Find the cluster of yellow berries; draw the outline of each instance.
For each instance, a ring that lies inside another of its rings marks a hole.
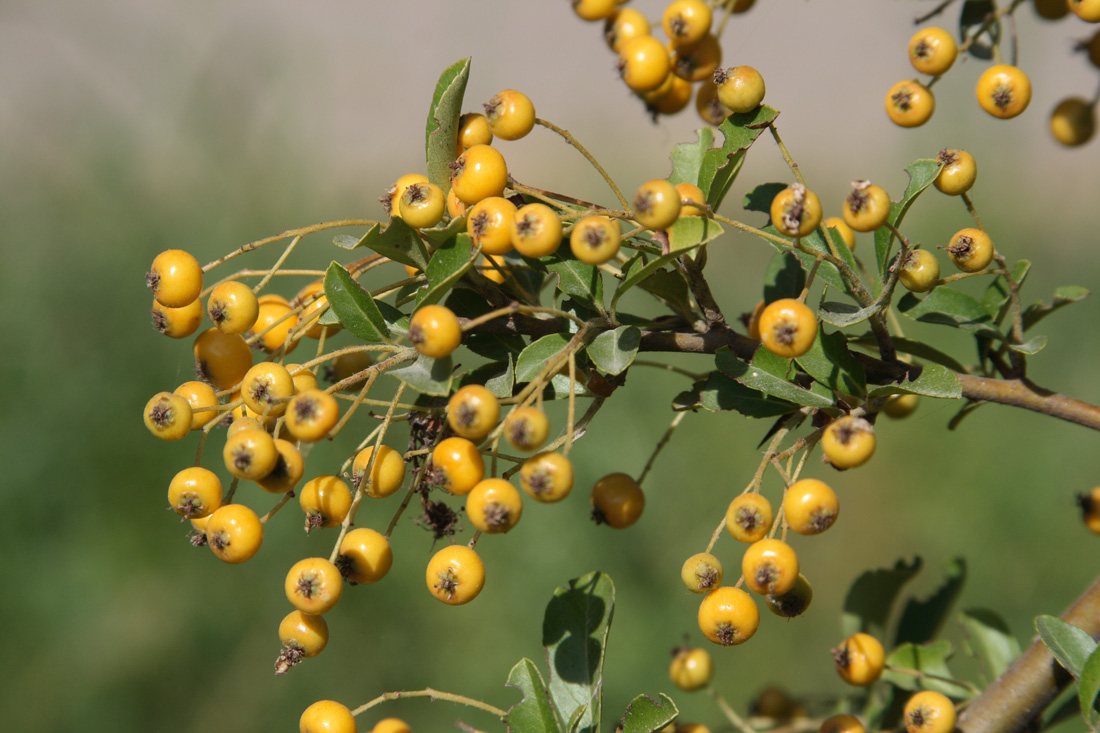
[[[314,703],[307,708],[300,717],[299,726],[300,733],[358,733],[359,729],[353,713],[345,706],[338,702],[330,700],[322,700]],[[369,733],[411,733],[411,729],[407,723],[397,718],[386,718],[377,722]]]

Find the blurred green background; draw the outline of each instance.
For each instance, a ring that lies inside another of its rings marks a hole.
[[[6,0],[0,7],[0,215],[3,226],[3,409],[0,413],[4,645],[0,706],[10,730],[292,730],[302,708],[322,697],[357,705],[385,691],[433,686],[508,706],[519,697],[502,683],[520,655],[541,661],[541,610],[555,587],[593,568],[610,572],[619,589],[604,692],[609,723],[635,693],[670,692],[667,651],[687,636],[699,644],[695,598],[676,579],[683,558],[702,550],[730,500],[751,478],[766,425],[729,414],[688,416],[647,480],[647,512],[637,526],[620,533],[588,522],[587,487],[604,472],[640,470],[671,416],[668,403],[687,382],[656,370],[636,369],[573,452],[579,487],[562,505],[528,506],[527,517],[509,536],[479,542],[489,572],[485,592],[469,607],[443,607],[422,589],[431,538],[405,518],[395,532],[396,566],[378,586],[351,589],[329,617],[333,640],[324,654],[279,679],[272,676],[286,567],[307,554],[328,555],[332,535],[303,535],[294,506],[270,524],[261,554],[244,566],[228,567],[186,541],[187,528],[165,509],[166,483],[193,458],[194,440],[165,445],[150,438],[137,415],[149,395],[191,378],[189,341],[171,342],[152,331],[143,275],[156,252],[177,246],[204,261],[283,229],[344,217],[382,217],[377,198],[402,173],[423,170],[423,121],[438,72],[459,57],[474,56],[467,108],[510,86],[528,92],[540,113],[582,139],[626,190],[668,171],[667,152],[701,125],[692,110],[653,125],[618,79],[599,26],[576,19],[566,3],[192,2]],[[842,498],[843,518],[829,534],[793,541],[817,593],[811,613],[788,623],[766,614],[757,637],[741,648],[715,649],[718,687],[740,711],[770,683],[809,697],[843,691],[830,661],[844,590],[863,570],[920,554],[927,567],[912,589],[928,594],[951,557],[966,556],[971,576],[958,607],[994,607],[1026,643],[1034,614],[1060,612],[1097,573],[1096,539],[1080,525],[1072,497],[1096,483],[1095,436],[1084,429],[997,406],[982,408],[953,433],[945,428],[958,405],[926,402],[906,421],[880,423],[878,456],[863,469],[839,475],[815,463],[807,473],[831,481]],[[890,126],[881,109],[885,89],[912,73],[904,55],[914,16],[935,3],[762,0],[725,30],[725,64],[749,63],[762,70],[785,142],[832,214],[854,178],[871,178],[897,196],[905,186],[904,164],[947,147],[965,147],[977,157],[981,175],[972,196],[1001,252],[1035,261],[1025,302],[1070,282],[1097,290],[1097,142],[1077,150],[1059,149],[1046,133],[1046,114],[1062,96],[1091,94],[1097,77],[1071,45],[1094,30],[1073,18],[1051,25],[1024,6],[1017,13],[1021,62],[1036,87],[1031,109],[1012,123],[990,119],[973,103],[972,88],[984,62],[964,59],[935,87],[939,108],[928,126],[910,131]],[[1087,301],[1041,324],[1051,344],[1031,362],[1038,383],[1096,403],[1097,304]],[[611,197],[594,173],[555,136],[539,129],[523,141],[501,144],[513,175],[528,183],[606,203]],[[728,315],[752,309],[770,247],[732,234],[710,247],[710,278]],[[961,204],[932,192],[919,202],[904,228],[917,242],[940,243],[969,221]],[[485,715],[443,703],[405,700],[366,715],[361,730],[385,714],[404,716],[418,730],[446,729],[457,719],[491,730]],[[730,216],[748,186],[790,177],[773,145],[762,139],[727,200]],[[344,255],[324,234],[305,240],[296,261],[316,268]],[[702,695],[677,695],[684,717],[724,728],[716,707]],[[973,348],[957,334],[932,327],[910,331],[969,362]],[[325,473],[351,449],[352,437],[315,449],[306,471]],[[716,551],[731,569],[739,563],[739,550],[725,537]],[[363,524],[385,526],[391,510],[372,508]],[[701,372],[708,359],[690,356],[679,363]],[[777,499],[778,481],[769,475],[764,492]],[[638,2],[654,18],[664,6]]]

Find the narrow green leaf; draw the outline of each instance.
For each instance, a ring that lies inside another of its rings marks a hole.
[[[656,271],[638,283],[638,287],[653,295],[678,313],[685,314],[691,311],[691,304],[685,279],[679,273],[661,269]]]
[[[465,58],[449,66],[438,79],[427,118],[426,131],[426,146],[427,176],[432,183],[438,186],[446,193],[450,188],[450,164],[456,157],[458,124],[470,68],[470,58]]]
[[[768,418],[788,414],[798,409],[795,404],[769,397],[758,391],[748,388],[719,372],[712,372],[707,379],[694,385],[693,389],[676,396],[673,401],[673,408],[680,411],[700,407],[711,412],[726,411],[735,411],[752,418]]]
[[[963,396],[957,375],[949,369],[938,364],[926,364],[922,366],[910,367],[907,378],[903,378],[900,382],[871,387],[868,391],[869,397],[879,397],[894,394],[914,394],[943,399],[958,399]]]
[[[745,152],[779,115],[778,111],[766,105],[762,105],[753,111],[743,114],[731,114],[718,128],[724,137],[722,147],[705,151],[699,175],[699,185],[712,209],[717,210],[728,192],[743,164]]]
[[[432,247],[438,247],[459,234],[467,231],[466,221],[464,217],[456,217],[448,221],[445,226],[435,228],[423,229],[417,230],[424,239],[427,239]]]
[[[682,143],[675,146],[670,156],[672,163],[672,172],[668,180],[674,184],[684,183],[697,184],[705,153],[713,148],[714,136],[712,128],[705,127],[696,130],[697,140],[692,143]]]
[[[516,361],[515,378],[517,383],[529,382],[536,378],[548,364],[564,351],[570,339],[561,334],[550,334],[533,342],[523,350]]]
[[[669,240],[669,251],[674,254],[682,254],[715,239],[724,234],[724,230],[719,223],[709,218],[698,216],[687,216],[679,218],[667,231]]]
[[[470,235],[463,233],[436,249],[425,271],[429,286],[417,293],[417,307],[438,303],[450,292],[451,288],[474,264],[473,252]]]
[[[463,375],[460,380],[460,386],[471,384],[484,385],[497,399],[504,399],[512,396],[515,382],[513,364],[510,354],[507,361],[492,362],[482,365]]]
[[[893,342],[897,351],[942,365],[953,371],[963,373],[967,371],[966,367],[952,357],[921,342],[899,337],[894,337]],[[877,342],[872,335],[868,335],[849,342],[873,348],[877,347]]]
[[[621,297],[631,288],[639,284],[684,253],[684,249],[664,255],[652,258],[649,262],[645,262],[640,258],[632,262],[629,268],[624,267],[623,271],[625,276],[616,289],[611,301],[610,308],[614,312]],[[700,242],[693,246],[699,246]]]
[[[918,298],[912,293],[907,293],[897,304],[899,312],[916,321],[952,326],[973,333],[987,336],[997,339],[1003,339],[1002,333],[991,326],[992,319],[980,302],[971,296],[953,288],[941,285],[930,292],[923,300]]]
[[[989,679],[995,679],[1004,673],[1021,652],[1020,644],[1010,631],[1005,621],[993,610],[976,608],[966,610],[960,614],[960,620],[971,641],[972,645],[985,663]]]
[[[906,213],[920,194],[934,181],[942,166],[936,159],[918,159],[905,168],[909,176],[909,183],[901,199],[891,204],[891,212],[887,220],[899,229]],[[885,281],[887,274],[887,267],[893,239],[893,233],[888,227],[884,226],[875,231],[876,261],[880,277]]]
[[[636,326],[621,326],[613,330],[606,331],[600,334],[587,346],[586,351],[589,357],[598,368],[610,374],[619,374],[626,370],[633,362],[639,349],[641,332]]]
[[[519,689],[523,696],[522,700],[511,707],[504,721],[508,730],[517,733],[559,733],[561,729],[560,723],[550,703],[546,685],[535,663],[524,657],[510,670],[506,686]]]
[[[645,695],[639,695],[631,701],[626,710],[619,729],[624,733],[651,733],[659,730],[676,718],[679,712],[673,700],[664,694],[660,692],[658,702]]]
[[[1082,715],[1093,730],[1095,730],[1100,719],[1100,715],[1095,706],[1097,697],[1100,692],[1100,656],[1095,649],[1085,663],[1078,681],[1079,689],[1078,695]]]
[[[1034,355],[1043,349],[1047,345],[1048,339],[1046,335],[1037,335],[1025,342],[1018,344],[1010,343],[1009,348],[1020,353],[1028,355]]]
[[[591,304],[602,304],[603,298],[603,289],[601,273],[596,267],[581,262],[572,258],[562,258],[557,254],[542,259],[546,264],[546,270],[557,278],[556,289],[568,296],[572,297]]]
[[[496,361],[505,361],[518,356],[527,345],[521,336],[508,334],[468,334],[463,341],[463,345],[475,353],[486,358]]]
[[[899,559],[893,568],[882,568],[866,571],[859,576],[849,589],[844,602],[841,624],[842,636],[846,637],[858,632],[870,633],[878,638],[884,638],[891,611],[901,590],[921,569],[923,560],[917,555],[910,565]]]
[[[821,320],[829,324],[842,328],[857,324],[867,320],[883,306],[874,304],[862,308],[852,303],[828,302],[822,301],[818,308],[818,315]]]
[[[358,338],[369,343],[390,343],[390,334],[383,316],[371,295],[363,289],[343,266],[334,261],[328,267],[324,280],[324,287],[331,309],[338,317],[341,324],[350,332]]]
[[[404,335],[407,333],[409,325],[409,316],[385,301],[375,300],[375,304],[381,314],[388,329],[393,333]]]
[[[771,396],[798,404],[816,407],[827,407],[835,404],[835,400],[815,393],[791,383],[786,375],[786,371],[794,372],[790,360],[775,356],[762,347],[755,352],[752,364],[748,364],[738,359],[726,346],[716,352],[715,363],[719,370],[745,386]],[[782,370],[782,374],[775,373]]]
[[[965,687],[935,678],[953,679],[952,674],[946,663],[953,653],[952,645],[945,639],[920,645],[906,643],[899,646],[888,655],[886,662],[887,666],[917,671],[930,676],[920,677],[888,670],[883,673],[882,679],[902,689],[911,691],[921,689],[934,690],[956,698],[968,695]]]
[[[586,711],[577,719],[576,730],[598,732],[601,715],[601,707],[603,662],[607,638],[614,611],[615,591],[610,577],[600,572],[594,572],[570,581],[568,585],[558,588],[546,608],[543,626],[543,646],[547,649],[550,674],[549,689],[554,705],[564,719],[573,720],[574,713],[584,705]]]
[[[428,263],[428,253],[416,231],[411,228],[400,217],[394,217],[383,231],[378,224],[371,226],[366,233],[352,245],[349,239],[334,239],[334,243],[349,249],[365,247],[399,263],[412,266],[423,272]]]
[[[1035,625],[1040,637],[1057,660],[1075,679],[1079,679],[1086,662],[1096,649],[1097,644],[1088,633],[1054,616],[1040,615],[1035,619]]]
[[[772,201],[779,192],[786,188],[788,184],[776,182],[771,182],[758,185],[746,193],[741,204],[745,210],[759,212],[770,215]]]
[[[432,359],[421,355],[415,362],[407,366],[396,369],[390,369],[386,373],[398,379],[422,394],[445,397],[450,394],[451,389],[453,366],[450,356],[440,359]]]
[[[1048,305],[1041,301],[1028,307],[1022,315],[1023,326],[1026,331],[1047,316],[1065,306],[1079,301],[1088,296],[1089,292],[1086,288],[1078,286],[1063,286],[1056,289],[1052,303]]]
[[[866,377],[862,366],[847,348],[847,340],[839,330],[828,334],[822,326],[809,352],[797,358],[797,363],[815,380],[831,389],[853,396],[862,396],[866,390]]]
[[[994,320],[994,323],[1000,323],[1004,312],[1009,305],[1010,297],[1010,289],[1007,281],[1004,276],[998,274],[983,293],[982,305]],[[1012,280],[1020,285],[1025,281],[1031,265],[1029,260],[1019,260],[1012,271]]]
[[[955,558],[949,563],[943,583],[929,596],[921,600],[910,598],[906,603],[901,615],[895,637],[895,644],[907,642],[918,644],[923,644],[933,640],[946,621],[950,610],[958,596],[966,579],[966,564],[964,558]]]
[[[765,272],[764,278],[763,299],[767,303],[786,298],[795,298],[799,296],[805,286],[806,274],[800,263],[791,250],[780,250],[775,253],[770,260]]]

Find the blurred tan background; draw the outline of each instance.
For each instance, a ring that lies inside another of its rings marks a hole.
[[[164,487],[195,446],[157,444],[136,417],[147,396],[189,378],[189,342],[171,342],[150,330],[143,274],[158,251],[179,246],[207,261],[248,241],[292,227],[343,217],[382,217],[378,196],[400,174],[423,169],[423,122],[439,71],[462,56],[473,56],[467,109],[509,86],[529,93],[540,115],[574,132],[626,189],[668,172],[668,152],[702,125],[692,110],[653,125],[617,78],[599,26],[578,20],[565,2],[95,2],[5,0],[0,9],[0,221],[4,229],[0,292],[5,311],[0,426],[0,555],[7,581],[0,616],[5,635],[0,701],[8,727],[23,730],[292,730],[302,708],[324,696],[355,706],[386,690],[438,687],[509,706],[518,696],[502,687],[511,664],[524,654],[541,662],[541,609],[555,586],[590,569],[607,569],[618,582],[619,601],[607,665],[607,722],[637,693],[669,692],[666,652],[688,633],[696,644],[695,602],[675,578],[683,558],[702,549],[728,502],[751,478],[765,425],[731,415],[689,415],[645,484],[650,506],[639,525],[620,534],[587,522],[587,487],[604,472],[638,472],[669,419],[668,404],[685,382],[637,369],[574,452],[579,487],[563,505],[534,508],[511,535],[480,543],[490,575],[483,596],[466,608],[443,608],[421,588],[430,539],[405,519],[393,538],[398,558],[391,576],[377,587],[353,589],[330,616],[331,648],[281,680],[272,677],[285,568],[307,553],[328,554],[330,538],[303,536],[296,517],[280,515],[255,561],[231,568],[185,543],[185,530],[164,508]],[[724,35],[725,64],[748,63],[762,70],[784,140],[832,214],[853,178],[871,178],[898,196],[905,186],[904,164],[949,146],[971,150],[981,170],[973,198],[1000,250],[1035,262],[1025,303],[1069,283],[1100,289],[1096,259],[1098,142],[1073,151],[1060,148],[1046,134],[1046,114],[1064,95],[1091,95],[1098,77],[1071,45],[1094,31],[1076,19],[1044,23],[1026,6],[1017,12],[1021,63],[1036,87],[1031,109],[1011,123],[993,120],[978,109],[971,91],[984,62],[964,59],[936,86],[938,112],[924,128],[903,131],[886,121],[881,99],[892,82],[912,75],[904,50],[916,16],[933,2],[759,0],[752,12],[732,19]],[[991,405],[950,434],[944,429],[957,406],[926,401],[908,421],[882,424],[879,455],[863,469],[839,475],[815,465],[810,474],[834,481],[844,517],[826,536],[795,541],[817,595],[808,616],[785,624],[768,615],[751,644],[715,653],[719,687],[739,709],[770,682],[798,694],[841,692],[829,658],[844,590],[861,571],[920,553],[929,567],[913,588],[927,594],[950,557],[966,555],[972,576],[959,606],[997,608],[1023,640],[1036,613],[1058,613],[1097,572],[1096,541],[1079,524],[1071,498],[1096,483],[1095,436],[1082,429]],[[1031,364],[1037,382],[1096,403],[1097,304],[1087,302],[1043,322],[1051,343]],[[611,198],[595,174],[555,136],[539,129],[520,142],[500,143],[514,175],[526,182],[596,200]],[[770,249],[758,241],[731,236],[711,246],[712,281],[729,316],[753,307]],[[904,230],[918,241],[941,242],[969,221],[961,204],[932,192],[914,208]],[[761,139],[726,202],[725,213],[738,216],[740,196],[753,184],[790,178],[773,144]],[[382,707],[424,730],[446,729],[458,717],[487,730],[493,721],[447,704],[413,701]],[[967,363],[973,346],[945,329],[912,329]],[[319,268],[342,254],[322,236],[307,240],[299,259]],[[678,694],[685,716],[723,728],[709,700]],[[325,445],[307,469],[316,473],[343,454]],[[733,569],[740,554],[726,537],[717,553]],[[655,18],[664,5],[646,1],[634,4]]]

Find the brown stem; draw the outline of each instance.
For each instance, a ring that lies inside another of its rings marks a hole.
[[[1057,696],[1073,679],[1058,663],[1042,641],[1037,638],[1006,672],[969,703],[958,719],[957,729],[963,733],[1007,733],[1024,730]],[[1094,638],[1100,637],[1100,577],[1061,615],[1062,620],[1080,628]]]

